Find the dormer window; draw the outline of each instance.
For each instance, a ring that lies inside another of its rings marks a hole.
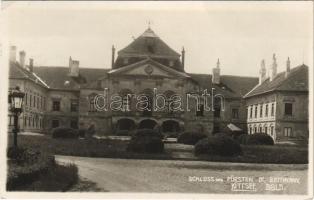
[[[129,62],[129,58],[124,58],[123,61],[124,64],[128,64]]]
[[[172,67],[174,66],[174,61],[172,60],[169,61],[169,66]]]

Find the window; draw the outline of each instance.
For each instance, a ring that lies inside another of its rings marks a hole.
[[[174,61],[172,60],[169,61],[169,65],[170,67],[174,66]]]
[[[42,121],[43,120],[39,119],[39,128],[42,128]]]
[[[196,112],[196,116],[204,116],[204,106],[205,105],[202,104],[198,105],[198,108]]]
[[[274,103],[272,103],[271,106],[271,116],[274,116]]]
[[[257,127],[254,127],[254,133],[258,132],[257,131]]]
[[[32,104],[32,95],[30,93],[29,98],[29,105],[31,108]]]
[[[31,127],[31,116],[29,116],[28,126]]]
[[[33,117],[32,120],[32,127],[35,127],[35,117]]]
[[[239,109],[235,108],[233,108],[232,111],[232,118],[234,119],[238,119],[239,117]]]
[[[292,103],[285,103],[285,112],[284,110],[285,115],[293,116],[292,115]]]
[[[123,61],[124,64],[128,64],[129,63],[129,59],[128,58],[124,58]]]
[[[39,105],[40,101],[39,103],[39,97],[37,97],[37,109],[39,109]]]
[[[59,100],[55,100],[54,99],[53,103],[52,107],[53,106],[52,110],[55,111],[60,111],[60,101]]]
[[[96,110],[94,102],[94,98],[91,98],[90,101],[89,111],[91,112],[95,112]]]
[[[13,124],[12,120],[13,116],[9,116],[9,126],[13,125]]]
[[[52,119],[52,128],[60,127],[59,126],[59,120],[54,119],[53,121]]]
[[[35,109],[36,105],[36,96],[34,94],[33,99],[33,106]]]
[[[70,124],[71,128],[76,129],[78,128],[78,125],[77,120],[71,120]]]
[[[272,137],[274,133],[274,127],[272,125],[270,128],[270,133]]]
[[[252,129],[253,128],[249,127],[249,134],[252,134]]]
[[[265,134],[267,134],[268,133],[268,129],[265,125],[264,130]]]
[[[266,104],[265,109],[265,117],[268,117],[268,104]]]
[[[260,126],[259,129],[259,133],[262,133],[262,126]]]
[[[27,125],[27,116],[24,116],[24,127],[28,126]]]
[[[290,127],[285,127],[284,130],[284,136],[287,137],[291,137],[292,135],[292,128]]]
[[[250,109],[250,118],[252,118],[253,110],[253,106],[251,106]]]
[[[263,116],[263,104],[260,104],[260,118],[264,117]]]
[[[27,107],[28,99],[28,95],[29,94],[25,93],[25,104]]]
[[[258,109],[256,104],[255,106],[255,112],[254,115],[256,119],[257,117],[257,113]]]
[[[78,101],[76,100],[71,100],[71,105],[70,106],[71,112],[77,112],[78,110]]]
[[[46,98],[44,96],[43,101],[43,109],[47,108],[46,107]]]

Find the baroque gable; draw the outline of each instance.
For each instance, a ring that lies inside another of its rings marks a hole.
[[[131,75],[138,76],[148,76],[152,77],[157,76],[157,77],[176,78],[186,78],[190,77],[189,75],[183,72],[180,72],[163,65],[149,58],[148,58],[144,60],[118,69],[114,69],[108,72],[108,74],[113,75],[124,75],[133,76]]]

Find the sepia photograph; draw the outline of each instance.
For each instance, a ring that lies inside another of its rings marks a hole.
[[[100,1],[2,1],[0,17],[1,29],[0,53],[1,65],[1,126],[1,198],[153,198],[204,198],[237,199],[252,198],[277,199],[307,199],[313,197],[313,153],[313,1],[307,1],[175,1],[128,1],[122,2]]]

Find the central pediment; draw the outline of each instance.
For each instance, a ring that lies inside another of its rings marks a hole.
[[[131,75],[138,76],[138,75],[145,76],[159,76],[171,78],[172,77],[181,77],[185,78],[190,77],[189,75],[183,72],[180,72],[171,68],[155,61],[149,58],[146,59],[141,61],[124,67],[118,69],[114,69],[108,72],[108,74],[117,75],[126,75],[133,76]]]

